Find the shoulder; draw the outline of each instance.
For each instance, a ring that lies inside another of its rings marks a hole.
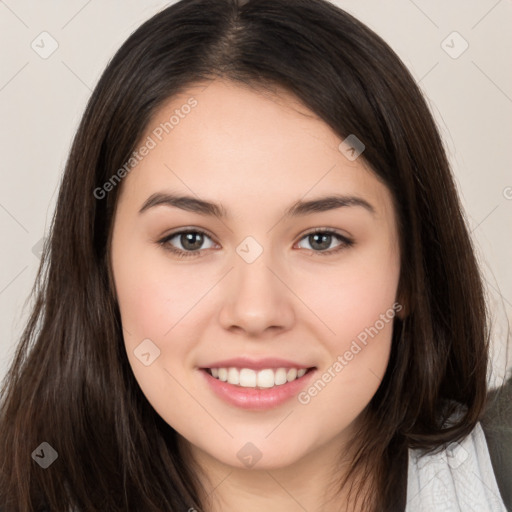
[[[488,447],[491,460],[498,485],[503,499],[509,510],[512,510],[512,376],[504,386],[494,389],[489,392],[487,405],[482,418],[481,423]]]
[[[406,512],[436,512],[440,510],[453,510],[499,512],[506,512],[505,504],[500,492],[481,423],[477,423],[471,433],[460,441],[441,446],[435,450],[427,452],[423,450],[409,449],[409,457]],[[455,417],[450,417],[448,423]]]

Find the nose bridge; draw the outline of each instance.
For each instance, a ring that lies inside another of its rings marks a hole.
[[[253,261],[249,262],[242,257],[239,257],[235,265],[234,274],[236,293],[242,297],[239,298],[244,298],[248,295],[253,295],[252,299],[264,298],[268,299],[276,293],[280,293],[277,286],[275,274],[270,269],[276,266],[275,262],[271,261],[270,250],[265,250]]]
[[[221,321],[225,328],[236,326],[254,334],[270,327],[276,327],[285,328],[289,327],[294,317],[290,291],[276,275],[280,274],[278,263],[272,260],[270,249],[265,248],[252,237],[247,237],[236,249],[237,254],[234,263],[234,267],[222,306]]]

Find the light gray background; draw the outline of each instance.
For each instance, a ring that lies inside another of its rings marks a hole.
[[[108,61],[123,42],[140,24],[169,3],[161,1],[123,0],[40,1],[0,0],[0,116],[1,120],[0,215],[1,250],[0,283],[0,378],[4,377],[28,314],[27,300],[38,266],[38,243],[46,234],[54,207],[59,183],[73,136],[88,99]],[[368,25],[392,46],[412,72],[428,99],[445,141],[486,280],[493,323],[493,366],[491,385],[499,385],[512,365],[509,330],[512,310],[512,173],[511,168],[512,114],[512,0],[395,0],[339,0],[334,2]],[[58,48],[44,60],[30,45],[35,45],[40,53],[50,49],[51,37],[39,35],[45,31],[57,42]],[[465,44],[470,46],[458,57]]]

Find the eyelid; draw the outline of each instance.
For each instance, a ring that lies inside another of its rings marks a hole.
[[[215,236],[205,229],[192,226],[187,226],[178,228],[161,237],[160,241],[167,240],[177,235],[185,233],[195,232],[206,235],[213,240],[216,241]]]

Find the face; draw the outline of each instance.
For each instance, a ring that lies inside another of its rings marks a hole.
[[[111,261],[129,363],[144,395],[162,418],[180,434],[198,454],[234,467],[278,468],[288,466],[327,447],[339,447],[375,393],[386,370],[391,344],[393,318],[400,308],[396,303],[400,256],[396,220],[390,192],[361,159],[339,149],[342,139],[314,114],[284,92],[274,96],[217,79],[207,87],[197,86],[170,100],[154,117],[138,146],[140,161],[124,178],[115,216],[111,250]]]

